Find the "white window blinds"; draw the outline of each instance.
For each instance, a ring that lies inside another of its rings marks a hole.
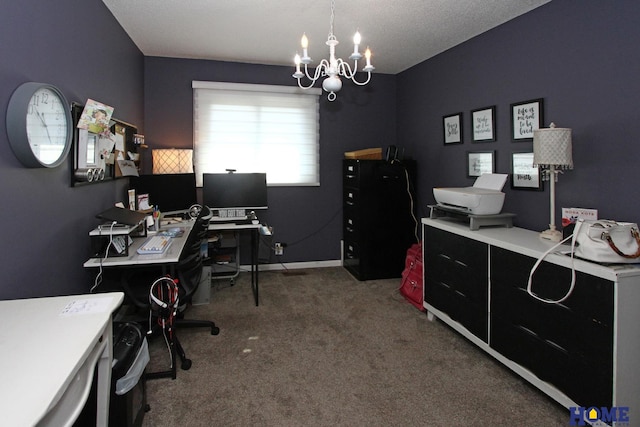
[[[321,90],[303,91],[294,87],[209,82],[194,81],[194,163],[197,185],[202,186],[202,173],[224,173],[226,169],[236,169],[238,173],[266,172],[268,185],[291,185],[306,186],[319,185],[319,97]]]

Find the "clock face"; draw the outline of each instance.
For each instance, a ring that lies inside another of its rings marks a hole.
[[[66,118],[66,106],[58,93],[48,87],[40,87],[32,96],[28,104],[26,118],[26,130],[29,144],[34,155],[45,165],[52,165],[59,161],[67,146],[68,130],[68,122]]]
[[[54,86],[46,83],[28,82],[19,86],[12,95],[7,108],[6,121],[6,128],[10,145],[16,156],[25,167],[36,168],[45,167],[52,168],[61,165],[64,161],[70,150],[73,134],[71,113],[64,95]]]

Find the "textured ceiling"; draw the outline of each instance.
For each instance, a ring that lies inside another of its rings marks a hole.
[[[329,55],[325,43],[330,29],[331,1],[317,0],[102,0],[145,56],[205,59],[278,65],[292,65],[295,53],[300,50],[300,37],[305,32],[309,40],[309,54],[316,63]],[[471,38],[546,3],[551,0],[335,0],[334,34],[340,42],[336,55],[346,60],[353,48],[352,37],[356,30],[361,31],[363,48],[369,45],[373,53],[372,63],[380,73],[396,74]]]

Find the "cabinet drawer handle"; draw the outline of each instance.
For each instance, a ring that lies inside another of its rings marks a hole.
[[[439,255],[438,253],[438,257],[439,257],[443,258],[447,260],[451,260],[451,258],[445,254],[440,253]]]
[[[439,285],[445,288],[450,289],[452,289],[450,288],[452,287],[447,284],[443,282],[438,282]]]
[[[558,344],[554,342],[549,340],[545,340],[546,343],[557,350],[560,351],[565,354],[568,354],[568,351],[564,348]]]
[[[533,331],[521,325],[516,325],[517,328],[530,335],[536,337],[538,337],[538,334],[537,334]]]
[[[345,228],[347,232],[351,233],[355,231],[354,230],[352,227],[347,227]]]
[[[458,260],[454,260],[455,263],[462,266],[466,268],[467,267],[469,266],[463,262]]]

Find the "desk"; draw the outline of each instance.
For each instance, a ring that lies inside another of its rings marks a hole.
[[[128,256],[120,256],[95,258],[91,258],[82,265],[86,268],[112,269],[139,268],[153,266],[157,266],[163,270],[163,274],[170,274],[175,277],[175,272],[173,268],[180,260],[182,252],[194,225],[194,221],[186,221],[178,225],[174,224],[161,227],[161,230],[178,227],[184,228],[184,232],[182,236],[178,237],[173,237],[171,244],[162,254],[148,254],[142,255],[137,253],[137,249],[144,243],[147,237],[134,237],[133,242],[129,247]],[[176,359],[175,347],[172,339],[170,344],[171,350],[172,363],[170,369],[166,371],[156,372],[146,374],[147,379],[170,377],[176,379],[176,364],[172,362]]]
[[[94,367],[98,365],[98,400],[96,425],[107,427],[108,421],[112,356],[112,313],[123,302],[123,292],[0,301],[0,363],[3,367],[2,380],[0,387],[0,410],[3,426],[59,426],[72,424],[81,412],[89,394],[94,375]],[[76,310],[64,310],[73,302]]]
[[[259,305],[259,237],[259,231],[262,226],[259,224],[241,224],[218,222],[211,221],[209,225],[209,231],[251,231],[251,286],[254,297],[255,305]]]
[[[161,230],[178,227],[186,229],[184,233],[181,237],[174,237],[168,249],[163,254],[151,254],[141,255],[137,253],[137,249],[144,243],[147,237],[134,237],[133,242],[129,247],[129,256],[116,256],[104,258],[91,258],[83,264],[84,267],[89,268],[127,267],[144,266],[159,264],[164,265],[171,264],[175,264],[180,260],[180,256],[187,240],[194,223],[193,221],[185,221],[179,224],[173,224],[161,227]]]

